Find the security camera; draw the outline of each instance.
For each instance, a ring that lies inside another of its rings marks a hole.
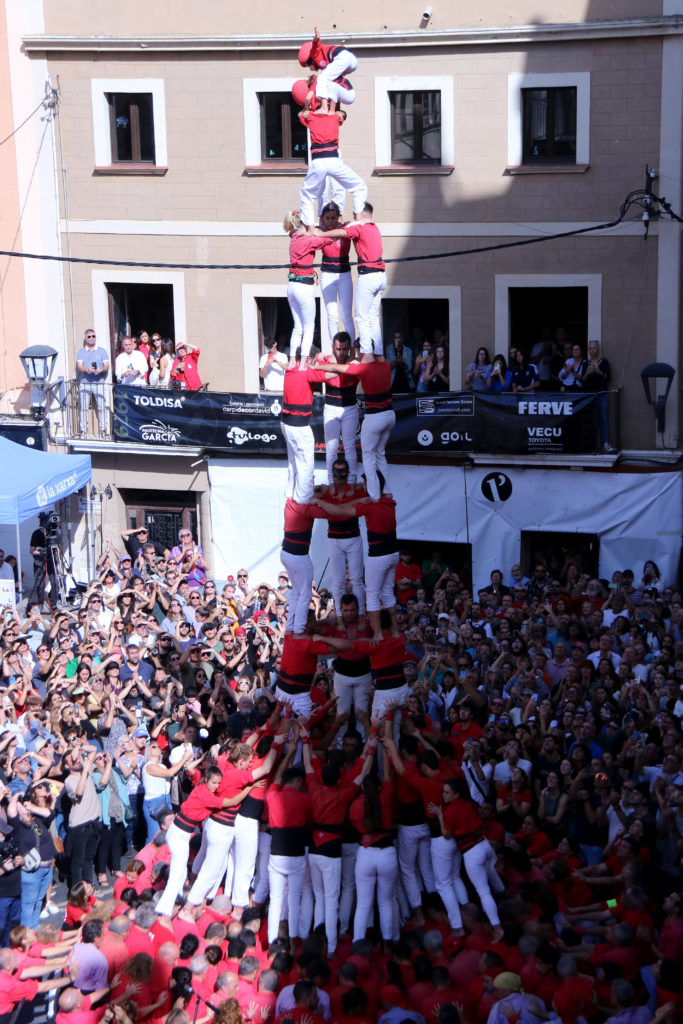
[[[428,5],[424,9],[422,13],[422,20],[427,22],[431,19],[432,13],[432,7]]]

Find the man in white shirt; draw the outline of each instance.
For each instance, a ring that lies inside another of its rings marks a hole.
[[[0,579],[5,579],[14,582],[14,574],[11,565],[5,562],[5,556],[4,551],[0,549]]]
[[[115,360],[115,376],[118,383],[133,386],[144,386],[148,368],[147,360],[143,353],[134,348],[134,338],[127,336],[122,339],[122,350]]]
[[[498,791],[502,785],[507,785],[510,780],[512,767],[518,767],[524,771],[529,778],[532,766],[531,762],[520,757],[521,751],[521,747],[517,740],[511,740],[504,749],[504,760],[495,766],[493,778],[496,791]]]

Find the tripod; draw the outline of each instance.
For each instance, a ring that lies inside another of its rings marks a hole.
[[[66,603],[66,591],[67,575],[71,573],[66,567],[62,553],[56,541],[48,540],[48,564],[51,557],[54,570],[53,579],[56,583],[56,606],[63,607]]]

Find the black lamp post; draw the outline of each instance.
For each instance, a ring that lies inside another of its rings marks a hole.
[[[31,394],[30,403],[33,411],[38,418],[43,418],[45,414],[47,387],[53,372],[58,353],[49,346],[41,345],[34,345],[24,350],[19,356],[31,386]]]
[[[666,363],[655,362],[645,366],[641,372],[641,378],[647,402],[654,408],[657,430],[663,435],[665,428],[665,408],[675,372],[675,368]],[[658,381],[666,382],[663,393],[658,394]]]

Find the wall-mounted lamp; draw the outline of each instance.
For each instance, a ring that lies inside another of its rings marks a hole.
[[[92,484],[90,490],[89,495],[91,502],[98,496],[102,500],[103,496],[110,500],[113,498],[113,492],[111,486],[109,484],[104,488]]]
[[[54,349],[43,345],[34,345],[24,350],[19,357],[31,386],[30,404],[32,409],[38,418],[44,417],[47,400],[48,386],[58,354]]]
[[[654,408],[657,430],[663,435],[665,428],[665,408],[675,372],[674,368],[666,363],[655,362],[644,367],[641,372],[641,378],[647,402]],[[664,390],[658,389],[658,381],[665,382]]]

